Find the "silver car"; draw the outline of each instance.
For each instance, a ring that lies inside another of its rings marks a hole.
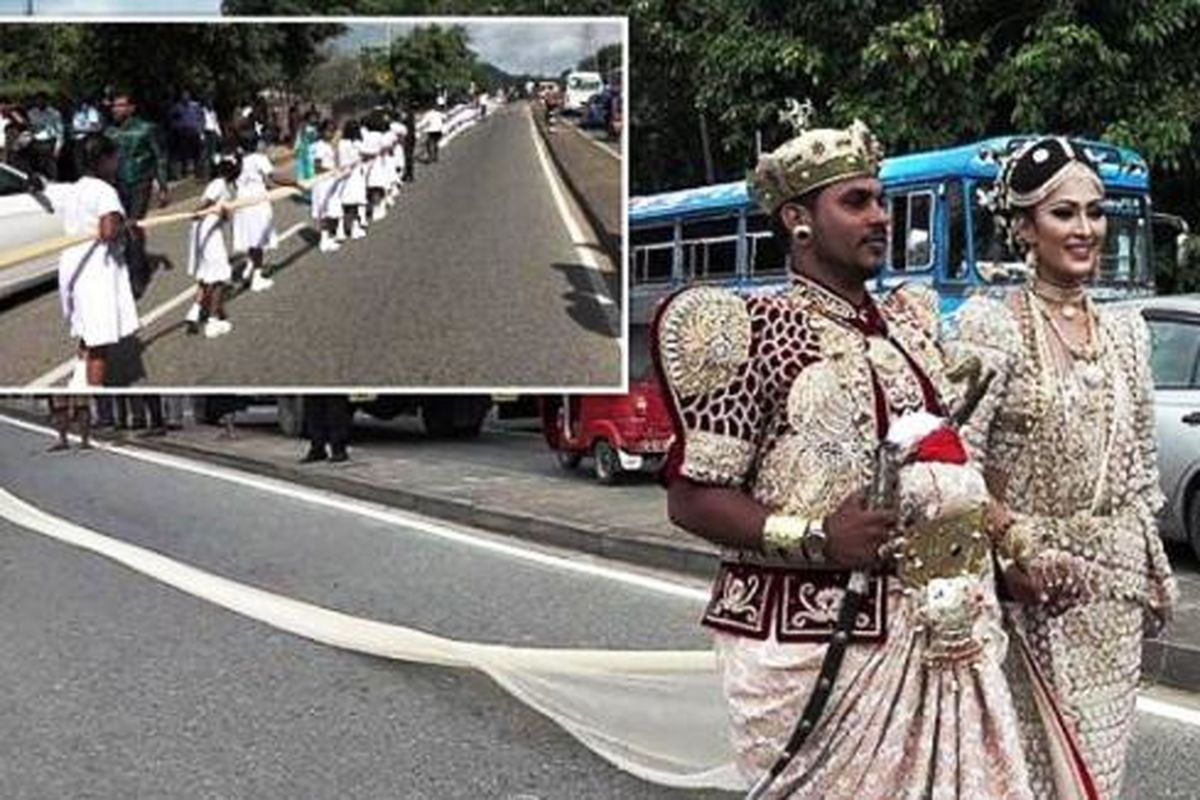
[[[6,253],[23,246],[60,237],[64,234],[63,208],[73,189],[72,184],[47,183],[38,177],[29,175],[7,164],[0,163],[0,253]],[[54,277],[57,256],[49,255],[0,269],[0,298]]]
[[[1168,500],[1161,517],[1161,531],[1164,538],[1187,542],[1200,556],[1200,294],[1155,297],[1130,303],[1140,308],[1151,330],[1152,342],[1151,364],[1155,385],[1155,398],[1160,484]]]

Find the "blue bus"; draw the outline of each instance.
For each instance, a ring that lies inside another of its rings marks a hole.
[[[881,176],[891,215],[891,243],[887,260],[873,287],[881,291],[900,282],[917,281],[931,284],[940,294],[944,314],[953,311],[973,289],[1022,279],[1024,265],[997,230],[985,198],[999,174],[999,157],[1010,155],[1035,135],[997,137],[955,147],[888,158],[882,163]],[[629,199],[629,252],[631,284],[631,325],[646,326],[659,299],[674,289],[693,283],[720,284],[743,290],[768,290],[787,282],[786,255],[774,240],[769,221],[749,196],[742,181]],[[1145,159],[1130,149],[1091,141],[1080,143],[1098,164],[1106,192],[1108,232],[1093,296],[1100,300],[1153,294],[1149,173]]]

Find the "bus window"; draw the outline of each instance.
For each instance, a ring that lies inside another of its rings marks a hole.
[[[948,247],[945,279],[950,280],[964,280],[968,278],[968,268],[966,248],[966,218],[963,197],[963,189],[959,181],[951,181],[946,184]]]
[[[630,253],[632,277],[634,285],[653,283],[667,283],[671,281],[674,249],[674,225],[659,226],[630,231],[631,242]]]
[[[892,237],[890,270],[900,272],[927,270],[932,266],[932,219],[933,193],[928,191],[894,195],[890,198],[892,226]]]
[[[747,215],[746,224],[748,272],[750,278],[785,275],[787,267],[786,261],[787,255],[777,241],[767,216],[761,213]]]
[[[724,218],[685,222],[682,226],[683,264],[685,280],[711,280],[732,278],[736,276],[737,258],[738,217],[725,217]]]
[[[1005,229],[999,226],[985,196],[994,189],[990,182],[976,185],[971,212],[972,219],[973,259],[980,277],[986,282],[1002,281],[1016,278],[1023,274],[1025,269],[1024,259],[1010,246]]]
[[[1146,230],[1144,199],[1136,196],[1119,195],[1106,197],[1104,206],[1107,222],[1107,233],[1101,255],[1099,275],[1099,280],[1120,283],[1149,283],[1152,270],[1147,253],[1149,242]]]

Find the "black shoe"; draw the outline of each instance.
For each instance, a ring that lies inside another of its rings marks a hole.
[[[197,321],[193,321],[189,320],[186,324],[186,333],[189,335],[195,335],[199,334],[200,330],[200,323]]]
[[[300,461],[300,463],[310,463],[327,460],[329,457],[324,448],[311,448]]]
[[[329,460],[332,462],[346,462],[349,458],[348,453],[344,448],[333,452]]]

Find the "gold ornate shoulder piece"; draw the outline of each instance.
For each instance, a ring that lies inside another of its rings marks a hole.
[[[733,382],[749,358],[751,342],[751,319],[745,300],[729,291],[710,287],[697,287],[683,292],[671,299],[662,313],[656,334],[664,373],[669,385],[679,397],[684,398],[711,392]]]
[[[955,340],[965,343],[1014,353],[1020,349],[1022,340],[1019,324],[1010,305],[1000,300],[982,296],[975,296],[967,299],[953,316],[950,325]]]
[[[917,283],[906,283],[893,290],[882,303],[885,309],[898,310],[902,314],[912,320],[926,335],[935,340],[939,338],[940,314],[940,302],[938,294],[928,285]]]

